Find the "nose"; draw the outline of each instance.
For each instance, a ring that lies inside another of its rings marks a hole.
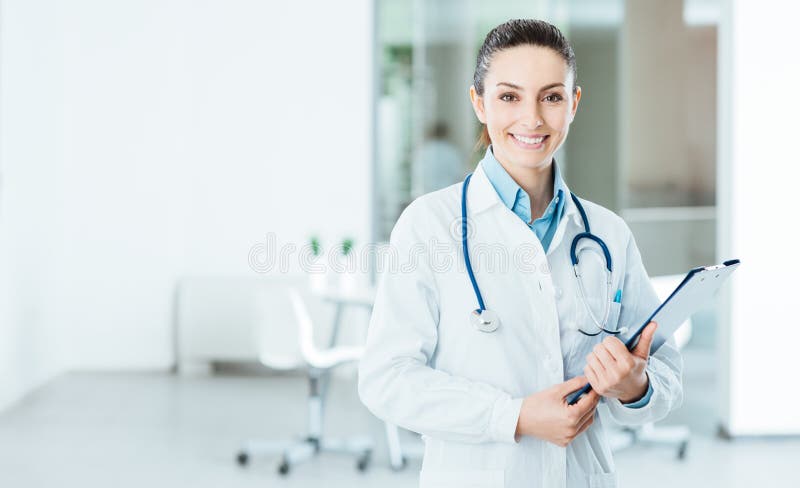
[[[534,100],[527,104],[522,104],[523,109],[522,120],[523,125],[528,127],[535,128],[542,126],[544,122],[539,110],[538,100]]]

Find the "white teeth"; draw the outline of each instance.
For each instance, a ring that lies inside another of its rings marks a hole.
[[[530,138],[514,134],[513,135],[516,139],[528,144],[537,144],[541,143],[544,139],[544,136],[539,137],[535,138]]]

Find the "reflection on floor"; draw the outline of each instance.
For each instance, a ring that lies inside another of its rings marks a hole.
[[[156,374],[70,374],[53,382],[0,416],[0,487],[168,487],[181,486],[225,488],[277,486],[296,487],[415,486],[420,461],[412,461],[404,471],[396,473],[388,468],[386,449],[381,437],[382,428],[357,401],[353,380],[337,380],[330,389],[327,432],[342,435],[368,432],[375,435],[376,449],[373,465],[366,474],[356,472],[353,458],[330,455],[296,467],[286,479],[276,475],[277,459],[254,460],[245,470],[236,465],[233,458],[241,440],[248,437],[291,438],[303,431],[305,383],[301,376],[183,378]],[[693,435],[686,461],[676,461],[674,450],[659,448],[635,448],[616,454],[621,486],[673,487],[677,486],[746,487],[762,485],[768,480],[769,487],[798,486],[793,469],[800,457],[800,439],[720,441],[714,437],[713,392],[714,381],[712,357],[700,351],[686,351],[686,399],[683,408],[673,414],[668,422],[690,425]]]

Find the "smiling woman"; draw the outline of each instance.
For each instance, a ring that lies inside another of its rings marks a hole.
[[[366,406],[381,419],[423,434],[426,446],[420,480],[422,487],[459,486],[488,487],[616,487],[616,476],[610,447],[595,409],[602,396],[614,421],[626,426],[660,420],[682,402],[681,359],[672,339],[650,355],[650,346],[656,326],[650,323],[632,352],[616,336],[634,327],[659,304],[628,226],[610,210],[571,194],[553,156],[565,140],[581,98],[572,48],[557,28],[540,20],[511,20],[490,31],[480,51],[469,95],[477,118],[484,124],[485,155],[471,175],[462,182],[419,196],[402,212],[391,234],[390,245],[405,271],[384,273],[377,289],[366,348],[359,366],[359,393]],[[470,264],[488,248],[498,249],[515,264],[502,273]],[[588,382],[593,388],[572,406],[564,399]],[[457,261],[465,265],[444,267],[436,263]],[[452,235],[453,223],[460,223],[461,235]],[[462,244],[447,255],[454,240]]]

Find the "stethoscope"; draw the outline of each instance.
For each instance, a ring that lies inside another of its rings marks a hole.
[[[580,295],[590,317],[594,323],[596,330],[591,332],[584,331],[579,325],[574,328],[586,336],[596,336],[604,332],[613,335],[624,333],[627,329],[611,330],[605,328],[610,314],[612,299],[612,259],[607,246],[601,238],[591,232],[588,219],[585,210],[577,197],[571,193],[571,197],[581,216],[585,231],[576,235],[573,239],[570,248],[570,256]],[[605,310],[600,321],[588,305],[579,266],[578,252],[577,247],[582,239],[588,239],[596,242],[602,252],[605,261],[606,295]],[[462,244],[466,269],[478,302],[479,308],[472,311],[470,315],[470,321],[477,330],[488,333],[495,332],[501,323],[496,313],[486,308],[482,295],[480,291],[471,265],[468,248],[467,225],[467,207],[466,203],[467,191],[472,174],[471,172],[466,178],[463,184],[461,204]],[[618,291],[612,301],[619,302],[622,293]]]

